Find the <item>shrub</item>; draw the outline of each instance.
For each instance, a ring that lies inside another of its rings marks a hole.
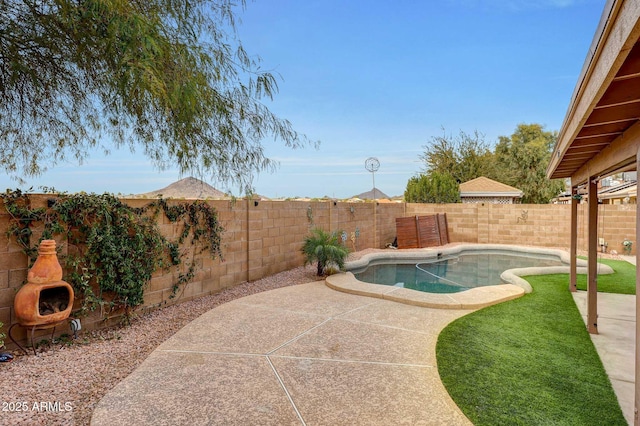
[[[343,269],[346,258],[349,252],[348,248],[344,246],[339,242],[338,233],[329,233],[315,227],[305,239],[302,251],[305,257],[305,265],[317,262],[317,275],[321,276],[324,274],[332,273]]]
[[[108,314],[122,308],[127,316],[130,310],[144,303],[144,289],[155,271],[172,269],[175,277],[171,297],[175,296],[179,288],[191,281],[196,271],[196,256],[207,250],[212,258],[222,257],[221,238],[223,230],[218,221],[217,211],[202,201],[169,204],[165,199],[160,198],[140,208],[134,208],[123,203],[115,196],[108,194],[58,194],[48,201],[48,208],[31,208],[28,195],[18,189],[0,195],[10,217],[8,234],[14,238],[31,260],[36,261],[38,241],[33,238],[33,227],[41,226],[43,230],[41,238],[50,239],[56,237],[65,239],[72,248],[61,260],[66,272],[65,280],[69,282],[82,302],[80,315],[99,308]],[[169,240],[160,233],[157,216],[161,214],[179,227],[177,239]]]

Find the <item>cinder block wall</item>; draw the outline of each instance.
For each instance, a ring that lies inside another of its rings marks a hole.
[[[477,204],[406,204],[406,216],[425,215],[439,213],[447,213],[451,242],[497,243],[502,244],[517,244],[568,249],[570,242],[570,205]],[[633,242],[632,255],[636,252],[635,230],[636,210],[635,205],[611,205],[603,204],[598,207],[598,236],[608,243],[607,252],[614,250],[620,254],[624,253],[622,242],[627,238]],[[588,234],[587,205],[582,203],[578,208],[578,250],[586,251]]]
[[[599,206],[598,213],[598,224],[597,228],[599,237],[604,239],[608,246],[609,251],[614,250],[621,254],[625,253],[622,243],[626,238],[633,243],[631,255],[636,253],[638,241],[636,241],[636,205],[614,205],[604,204]],[[587,204],[580,204],[578,211],[578,246],[585,251],[587,248],[588,229],[587,212]]]
[[[184,287],[174,299],[170,297],[173,284],[177,279],[176,272],[170,275],[158,270],[148,285],[143,308],[152,309],[158,306],[176,303],[211,294],[247,281],[252,281],[302,265],[305,261],[300,251],[304,238],[312,228],[318,227],[331,232],[344,231],[347,237],[346,244],[351,250],[361,250],[374,247],[381,248],[395,239],[395,218],[440,213],[447,213],[451,242],[499,243],[568,248],[570,235],[570,205],[421,204],[401,203],[385,204],[324,201],[259,201],[239,199],[234,201],[218,200],[209,202],[218,212],[220,222],[225,229],[223,237],[223,259],[211,260],[207,253],[196,257],[197,272],[194,280]],[[14,322],[13,305],[14,296],[26,279],[28,261],[18,245],[7,238],[6,231],[9,224],[9,215],[0,205],[0,321],[4,323],[3,332]],[[613,205],[600,205],[599,210],[598,234],[608,243],[608,249],[623,252],[622,242],[626,237],[633,241],[633,254],[636,248],[635,233],[635,206]],[[586,205],[580,205],[578,221],[579,250],[587,250]],[[120,318],[104,321],[102,313],[97,312],[82,320],[86,330],[116,323]],[[161,215],[163,221],[158,225],[165,236],[174,237],[181,232],[180,224],[171,223]],[[46,206],[47,195],[30,195],[32,207]],[[141,207],[151,200],[123,200],[132,206]],[[65,241],[58,241],[65,253],[70,249]],[[40,238],[41,230],[34,229],[34,239]],[[24,331],[19,331],[17,336],[25,338]]]

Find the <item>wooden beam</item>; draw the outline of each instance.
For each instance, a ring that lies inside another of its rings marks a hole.
[[[601,124],[583,127],[577,136],[580,138],[598,136],[602,135],[605,136],[621,134],[631,126],[637,120],[626,120],[624,121],[619,121],[608,124]]]
[[[548,177],[558,178],[571,177],[565,174],[556,173],[556,169],[562,162],[563,156],[618,73],[640,36],[640,0],[607,2],[611,10],[605,10],[590,50],[591,57],[587,57],[578,82],[556,144],[547,172]]]
[[[607,89],[606,93],[602,97],[596,107],[605,107],[628,104],[630,103],[637,102],[640,97],[640,77],[627,79],[612,81]]]
[[[634,426],[640,426],[640,418],[638,412],[640,408],[640,251],[636,245],[636,322],[635,343],[635,378],[634,417]],[[636,204],[636,244],[640,241],[640,204]],[[636,170],[640,170],[640,150],[639,150],[636,157]]]
[[[592,137],[580,139],[576,139],[568,150],[574,149],[582,147],[595,146],[599,146],[600,150],[604,148],[612,142],[615,138],[608,136],[599,136],[595,137]]]
[[[586,161],[592,158],[600,152],[604,148],[600,149],[596,147],[584,147],[576,150],[569,150],[565,155],[565,159],[572,160],[584,159],[582,161]]]
[[[581,167],[588,161],[590,161],[590,159],[578,158],[574,157],[570,157],[570,160],[566,160],[563,164],[564,168],[565,162],[567,166],[573,165],[575,167]]]
[[[598,243],[597,226],[598,210],[597,181],[592,176],[589,180],[588,191],[588,262],[587,285],[587,329],[590,334],[598,334],[597,323],[597,255]]]
[[[570,224],[571,228],[570,237],[570,283],[569,288],[571,292],[577,292],[577,229],[578,225],[577,216],[578,208],[577,208],[579,200],[575,199],[578,193],[578,188],[572,185],[571,192],[572,197],[571,200],[571,217]]]
[[[622,120],[636,119],[640,118],[640,102],[621,106],[597,108],[590,115],[585,125],[590,125],[600,123],[612,122]]]
[[[616,80],[624,79],[640,74],[640,43],[636,43],[632,49],[627,59],[616,75]]]
[[[590,145],[596,143],[602,143],[607,145],[611,143],[615,138],[615,136],[607,135],[600,135],[598,136],[591,136],[580,138],[576,138],[568,149],[574,146],[579,146],[582,144],[586,144]]]
[[[586,182],[592,176],[604,175],[606,172],[620,168],[627,164],[635,163],[636,154],[640,148],[640,123],[636,123],[630,128],[616,139],[608,146],[578,169],[571,177],[572,184],[576,186]]]

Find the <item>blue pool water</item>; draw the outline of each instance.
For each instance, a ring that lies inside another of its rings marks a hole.
[[[390,263],[386,261],[370,263],[363,271],[351,270],[358,280],[371,283],[402,287],[430,293],[454,293],[481,286],[502,284],[501,273],[508,269],[528,267],[557,266],[564,265],[558,257],[550,255],[528,254],[503,251],[475,251],[439,258],[432,258],[411,263]]]

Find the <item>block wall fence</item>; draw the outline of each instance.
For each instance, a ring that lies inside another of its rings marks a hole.
[[[223,259],[211,260],[206,253],[196,258],[198,270],[194,279],[174,298],[170,298],[172,286],[177,277],[159,270],[146,287],[143,310],[186,301],[211,294],[245,282],[249,282],[302,265],[305,261],[300,251],[303,240],[312,228],[318,227],[328,231],[344,231],[347,237],[346,244],[352,251],[370,248],[383,248],[395,239],[395,218],[400,217],[443,213],[447,214],[451,242],[518,244],[569,249],[570,234],[570,205],[515,205],[471,204],[353,203],[326,201],[260,201],[240,199],[234,201],[222,200],[206,201],[218,211],[220,222],[225,229],[223,236]],[[26,280],[28,261],[18,245],[7,237],[9,216],[0,204],[0,322],[5,323],[1,331],[6,331],[15,320],[13,302],[16,292]],[[635,233],[635,205],[599,205],[598,233],[608,244],[608,249],[623,252],[622,242],[626,237],[633,242],[633,254],[636,248]],[[586,204],[578,206],[578,250],[586,250],[587,244]],[[99,312],[82,319],[83,329],[89,330],[114,324],[118,318],[105,322]],[[164,218],[158,225],[165,236],[174,237],[180,233],[180,227]],[[45,206],[49,195],[34,194],[29,197],[32,207]],[[142,207],[151,200],[131,199],[122,200],[133,207]],[[26,333],[18,326],[15,335],[24,340]],[[57,241],[65,255],[67,245],[65,241]],[[39,230],[35,228],[33,238],[39,238]]]

